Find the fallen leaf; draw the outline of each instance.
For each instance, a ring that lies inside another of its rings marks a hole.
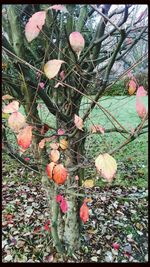
[[[83,182],[83,186],[86,188],[90,188],[94,187],[94,181],[92,179],[88,179]]]

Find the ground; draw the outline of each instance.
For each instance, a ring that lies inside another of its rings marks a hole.
[[[84,224],[81,238],[82,242],[81,250],[76,252],[72,258],[66,257],[65,262],[148,262],[148,193],[147,189],[148,185],[147,174],[147,134],[144,134],[114,155],[118,165],[118,169],[114,180],[111,187],[98,176],[93,168],[86,169],[86,179],[92,178],[96,186],[92,189],[86,189],[86,196],[90,198],[88,204],[90,211],[90,218],[88,222]],[[48,213],[47,201],[45,193],[41,186],[40,177],[36,174],[26,169],[7,156],[3,154],[3,172],[2,195],[2,254],[3,262],[62,262],[62,260],[56,252],[52,245],[52,241],[49,234],[50,230],[50,219]],[[140,121],[135,110],[135,97],[128,99],[122,97],[122,104],[120,104],[120,108],[116,109],[115,103],[121,98],[103,99],[104,105],[116,116],[119,121],[124,123],[124,125],[134,127]],[[93,158],[107,149],[112,148],[119,144],[124,139],[114,132],[110,134],[89,136],[86,144],[87,152],[86,156]],[[87,122],[87,127],[93,122],[107,128],[111,126],[108,121],[104,121],[102,114],[95,108]],[[28,152],[23,157],[29,157]],[[83,106],[88,104],[83,102]]]

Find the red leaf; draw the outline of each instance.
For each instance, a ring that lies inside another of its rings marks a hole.
[[[62,201],[63,196],[59,194],[59,195],[56,196],[56,201],[57,203]]]
[[[59,143],[55,142],[56,143],[51,143],[50,146],[52,149],[58,149],[59,147]]]
[[[66,200],[64,200],[66,199],[62,197],[61,203],[60,206],[62,212],[65,213],[68,211],[68,204]]]
[[[50,231],[50,228],[48,224],[45,224],[44,227],[45,231]]]
[[[65,167],[61,164],[59,164],[55,166],[53,172],[53,179],[58,185],[63,184],[64,184],[67,178],[68,174],[68,172],[66,168],[63,168]]]
[[[32,126],[28,126],[26,127],[22,130],[20,131],[17,137],[18,145],[20,146],[25,150],[29,147],[32,141]]]
[[[85,202],[84,202],[80,209],[80,216],[81,220],[85,223],[89,220],[89,209],[86,204]]]
[[[118,243],[113,243],[112,245],[115,250],[119,250],[120,246]]]
[[[61,79],[63,80],[65,77],[65,72],[63,71],[61,71],[60,74]]]
[[[25,118],[20,112],[16,111],[17,112],[13,112],[9,117],[8,120],[8,124],[11,129],[15,132],[17,133],[20,129],[24,127],[26,123],[26,119]]]
[[[56,163],[52,162],[50,163],[46,166],[46,170],[47,174],[51,180],[53,177],[53,171],[55,164]]]
[[[19,102],[14,100],[15,101],[13,101],[4,107],[3,112],[6,113],[10,113],[17,112],[19,108]]]
[[[29,42],[30,42],[38,36],[42,28],[45,23],[46,15],[46,11],[41,11],[34,13],[30,19],[29,20],[25,27],[25,35],[28,41]]]

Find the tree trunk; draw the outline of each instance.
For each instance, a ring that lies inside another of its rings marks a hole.
[[[60,254],[65,255],[71,255],[72,253],[80,248],[80,241],[81,221],[79,215],[79,208],[80,210],[82,200],[78,195],[78,190],[79,182],[82,183],[84,173],[82,168],[76,166],[82,163],[82,155],[84,152],[84,144],[85,140],[83,137],[83,132],[79,131],[76,136],[68,140],[68,149],[61,152],[63,159],[61,162],[67,169],[69,173],[67,180],[63,186],[58,186],[51,181],[46,177],[44,178],[46,182],[45,187],[48,195],[50,212],[51,228],[51,232],[54,244],[55,247]],[[67,201],[69,209],[67,213],[62,213],[60,208],[59,203],[56,203],[56,198],[57,194],[61,194]],[[82,175],[78,181],[74,180],[76,175]],[[77,140],[82,139],[77,144]]]

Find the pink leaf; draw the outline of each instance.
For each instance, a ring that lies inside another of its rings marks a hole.
[[[17,133],[20,129],[24,127],[26,123],[26,119],[25,118],[20,112],[16,111],[17,112],[13,112],[9,117],[8,120],[8,124],[9,126],[12,130],[13,131]]]
[[[143,118],[145,115],[147,111],[145,106],[143,102],[143,96],[144,98],[147,94],[147,93],[143,86],[140,86],[137,91],[136,98],[136,110],[140,118]]]
[[[65,72],[63,71],[61,71],[60,74],[61,79],[63,80],[65,77]]]
[[[72,32],[69,37],[69,41],[73,51],[76,52],[76,53],[78,56],[79,59],[80,54],[84,47],[85,43],[84,39],[80,32]]]
[[[56,201],[57,203],[62,201],[63,196],[61,195],[57,195],[56,197]]]
[[[146,96],[147,95],[147,91],[145,90],[143,86],[141,86],[137,89],[137,93],[136,96],[139,97]]]
[[[59,11],[68,12],[68,11],[64,5],[54,5],[50,7],[49,6],[48,10],[51,9],[53,9],[57,11],[58,10]]]
[[[25,159],[25,161],[30,161],[30,158],[27,157],[23,159]]]
[[[68,211],[68,204],[66,200],[64,200],[66,199],[62,197],[61,203],[60,206],[62,212],[65,213]]]
[[[17,141],[19,146],[25,150],[29,147],[32,141],[32,126],[28,126],[26,127],[22,130],[20,131],[17,137]]]
[[[19,107],[19,102],[14,100],[15,101],[13,101],[7,105],[5,106],[4,107],[3,112],[6,113],[12,113],[18,111]]]
[[[52,59],[54,60],[49,60],[44,66],[44,72],[46,76],[50,79],[54,78],[58,73],[61,67],[61,64],[66,62],[62,60]]]
[[[80,117],[75,114],[74,118],[74,122],[77,128],[83,131],[83,128],[82,130],[83,126],[83,121]]]
[[[105,128],[100,125],[94,125],[92,126],[91,127],[91,131],[92,133],[101,132],[99,133],[104,134]]]
[[[136,110],[140,118],[144,118],[145,115],[147,111],[145,106],[137,97],[136,102]]]
[[[25,27],[25,35],[28,41],[29,42],[30,42],[38,36],[42,28],[45,23],[46,15],[46,11],[41,11],[34,13],[30,19],[29,20]]]
[[[45,83],[41,82],[40,81],[39,86],[43,89],[44,89]]]
[[[58,129],[57,134],[60,135],[64,135],[65,133],[66,132],[62,129]]]
[[[77,181],[79,180],[79,176],[77,174],[75,177],[76,182]]]

